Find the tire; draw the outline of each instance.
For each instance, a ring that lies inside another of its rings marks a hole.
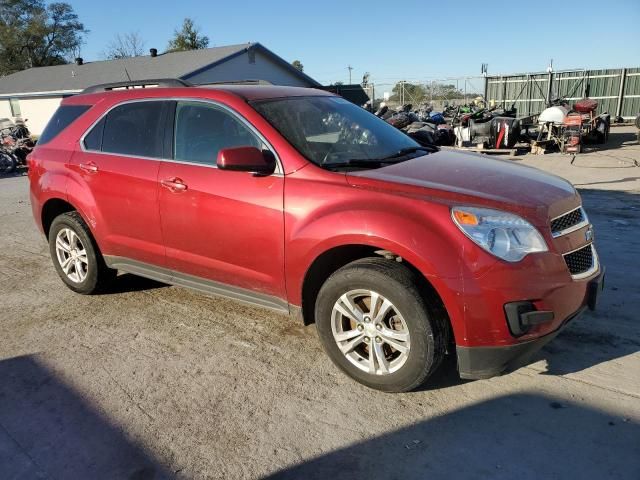
[[[16,161],[12,154],[4,153],[5,152],[0,152],[0,173],[3,173],[7,174],[11,173],[15,170],[16,166]]]
[[[351,263],[334,272],[323,285],[316,300],[315,313],[316,325],[323,347],[336,366],[355,380],[371,388],[387,392],[403,392],[416,389],[436,370],[444,357],[446,346],[446,335],[443,318],[438,317],[436,307],[432,308],[421,294],[415,274],[405,266],[395,261],[378,258],[365,258]],[[390,302],[391,306],[384,316],[377,315],[384,311],[385,301]],[[377,299],[371,312],[372,298]],[[360,314],[360,321],[353,320]],[[343,314],[348,309],[350,316]]]
[[[104,290],[115,278],[117,271],[107,267],[96,243],[88,227],[78,212],[69,212],[60,215],[54,219],[49,231],[49,242],[50,252],[54,266],[58,274],[67,287],[80,294],[92,294]],[[84,251],[84,255],[80,253]]]

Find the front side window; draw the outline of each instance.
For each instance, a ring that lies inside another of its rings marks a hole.
[[[103,127],[101,150],[108,153],[155,158],[161,158],[163,151],[163,141],[164,135],[163,126],[164,110],[168,102],[160,101],[143,101],[121,105],[108,112]],[[93,131],[85,137],[85,141],[94,134]],[[97,144],[97,139],[90,138],[94,145]],[[102,127],[99,122],[93,129]],[[88,148],[86,141],[84,145]]]
[[[175,117],[174,144],[174,160],[211,165],[215,165],[219,150],[226,148],[245,146],[252,146],[260,149],[264,148],[263,143],[254,133],[235,116],[221,107],[200,102],[185,102],[177,102]]]
[[[270,123],[306,158],[317,165],[327,168],[342,166],[369,168],[375,165],[401,161],[425,154],[425,149],[404,133],[368,112],[340,97],[328,96],[317,96],[313,97],[294,97],[252,102],[252,106]]]

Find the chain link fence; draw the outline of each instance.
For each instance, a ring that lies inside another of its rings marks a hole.
[[[441,110],[448,105],[461,105],[471,103],[478,97],[484,96],[485,77],[452,77],[448,78],[419,81],[401,80],[394,82],[377,82],[367,85],[367,91],[371,92],[370,97],[374,99],[374,105],[384,102],[392,108],[406,104],[411,104],[415,107],[424,104],[431,104],[435,110]]]
[[[470,76],[423,80],[395,77],[391,80],[374,78],[364,84],[334,85],[327,87],[360,105],[369,100],[376,109],[382,101],[392,108],[411,103],[415,108],[429,103],[435,111],[441,111],[447,106],[465,105],[482,98],[488,106],[496,105],[506,108],[516,107],[519,116],[538,115],[555,98],[563,98],[572,102],[584,97],[589,97],[599,102],[598,113],[608,112],[614,117],[621,117],[626,120],[634,118],[640,111],[640,67],[599,70],[575,70],[504,75]]]

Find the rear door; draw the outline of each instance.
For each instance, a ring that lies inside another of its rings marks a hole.
[[[269,148],[258,132],[239,116],[223,106],[209,102],[189,101],[178,101],[175,109],[174,122],[173,160],[164,162],[160,168],[160,212],[169,268],[181,273],[282,298],[286,298],[284,286],[283,176],[278,173],[268,176],[258,176],[245,172],[222,171],[216,167],[217,154],[221,149],[236,146],[254,146],[260,148]]]
[[[92,205],[95,216],[88,219],[105,255],[127,258],[163,267],[166,263],[161,231],[158,204],[158,174],[164,147],[164,135],[166,116],[172,102],[156,100],[126,102],[110,110],[82,139],[82,150],[73,155],[70,167],[80,181],[88,195],[85,201]]]

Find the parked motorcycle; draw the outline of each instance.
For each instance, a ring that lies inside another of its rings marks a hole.
[[[28,154],[32,151],[35,146],[35,142],[31,138],[30,133],[26,125],[26,120],[19,120],[14,123],[9,120],[4,119],[1,123],[0,138],[0,173],[10,173],[15,170],[18,166],[26,166],[26,161]]]

